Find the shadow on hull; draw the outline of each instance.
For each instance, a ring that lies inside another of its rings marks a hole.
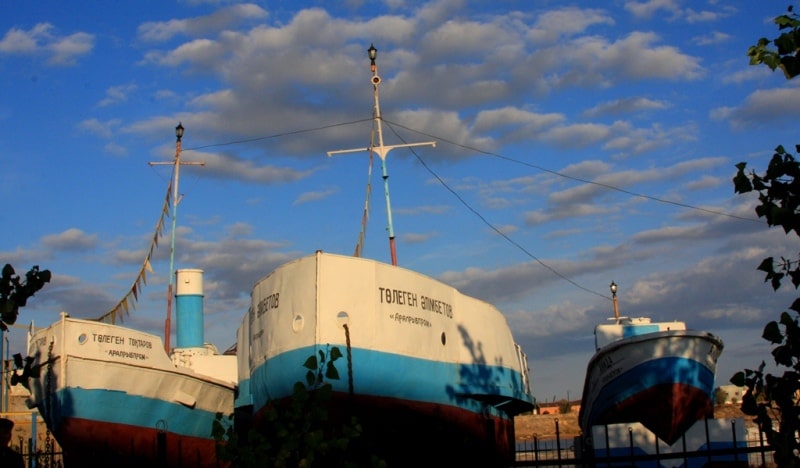
[[[162,430],[152,429],[73,418],[63,420],[59,432],[54,434],[63,450],[65,466],[70,467],[90,466],[137,467],[195,467],[202,468],[223,467],[227,465],[218,460],[216,454],[216,445],[214,439],[180,437]]]
[[[350,441],[347,452],[347,460],[367,463],[372,459],[384,460],[389,466],[405,466],[424,465],[499,467],[513,464],[515,449],[515,438],[513,418],[494,415],[482,415],[452,406],[438,405],[384,398],[336,394],[328,407],[328,427],[340,427],[355,418],[362,433]],[[265,409],[255,415],[252,421],[255,428],[267,430],[269,424]],[[237,430],[243,428],[237,421]]]
[[[632,397],[610,408],[598,417],[593,425],[607,425],[635,421],[639,422],[665,442],[672,445],[697,421],[713,417],[713,404],[708,395],[702,390],[692,386],[680,384],[666,384],[655,386],[636,394]],[[665,410],[662,406],[669,406]]]

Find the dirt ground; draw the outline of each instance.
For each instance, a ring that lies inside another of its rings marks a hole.
[[[565,414],[529,415],[515,416],[515,432],[517,440],[531,440],[534,436],[540,439],[556,438],[556,420],[560,439],[568,439],[580,435],[580,429],[577,421],[578,411],[573,411]],[[744,418],[747,426],[754,425],[751,417],[745,417],[737,405],[718,405],[715,409],[714,418]]]

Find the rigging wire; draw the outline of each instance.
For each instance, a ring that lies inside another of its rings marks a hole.
[[[387,125],[394,125],[409,131],[432,138],[466,149],[533,168],[545,172],[564,178],[579,182],[598,186],[630,195],[654,201],[705,212],[716,215],[724,216],[736,219],[764,224],[766,223],[761,220],[752,218],[744,217],[729,213],[695,206],[679,202],[664,199],[631,191],[605,183],[580,178],[555,171],[530,163],[459,143],[410,128],[401,124],[383,119]]]
[[[463,144],[435,135],[411,128],[402,124],[381,118],[399,139],[404,141],[394,127],[400,128],[471,151],[522,165],[563,178],[608,189],[636,197],[680,207],[745,221],[754,222],[764,224],[762,220],[740,216],[730,213],[710,209],[639,193],[621,188],[613,185],[572,176],[537,165],[478,148]],[[411,148],[412,153],[428,172],[446,189],[463,205],[491,229],[549,271],[578,288],[585,291],[610,300],[610,297],[583,286],[545,263],[524,247],[497,228],[467,202],[427,165],[425,161]],[[307,133],[365,122],[374,120],[374,117],[367,118],[306,129],[286,132],[255,138],[203,145],[186,149],[182,151],[194,151],[202,149],[248,143]]]
[[[375,120],[371,117],[369,118],[361,119],[352,121],[326,125],[302,130],[291,131],[272,135],[241,140],[237,140],[220,143],[215,143],[189,148],[182,149],[183,152],[215,147],[235,145],[237,144],[248,143],[287,136],[313,132],[337,127],[350,125]]]
[[[649,200],[735,219],[763,224],[765,221],[701,207],[631,191],[613,185],[572,176],[534,164],[523,161],[489,151],[463,144],[435,135],[431,134],[382,118],[384,122],[415,133],[465,149],[529,167],[534,169],[578,182],[597,186],[629,195]],[[226,146],[259,141],[312,132],[370,121],[375,118],[371,117],[363,119],[333,124],[301,130],[285,132],[267,136],[205,145],[183,149],[183,151],[194,151],[207,148]]]
[[[611,300],[612,298],[603,294],[585,287],[563,274],[540,259],[517,242],[512,239],[496,227],[468,203],[435,172],[426,163],[413,148],[408,148],[412,153],[428,172],[439,181],[441,185],[455,196],[458,201],[479,218],[482,222],[499,235],[515,246],[539,264],[557,276],[578,288],[587,292]],[[384,120],[384,122],[400,140],[405,143],[404,139],[400,136],[394,128],[392,123]]]

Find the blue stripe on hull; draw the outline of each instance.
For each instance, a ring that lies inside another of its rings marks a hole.
[[[234,408],[240,408],[253,405],[253,401],[252,394],[250,388],[250,378],[244,378],[240,376],[240,379],[238,383],[238,389],[234,403]]]
[[[471,395],[482,396],[488,395],[516,399],[530,403],[530,397],[527,393],[519,373],[505,367],[484,365],[464,365],[433,361],[362,349],[352,349],[353,386],[356,394],[455,406],[477,413],[488,411],[495,416],[508,417],[494,407],[465,396]],[[252,372],[250,386],[253,396],[254,409],[258,410],[270,400],[290,396],[295,382],[305,382],[306,369],[303,364],[309,356],[316,355],[318,347],[306,347],[286,352],[271,358]],[[341,379],[329,381],[336,392],[349,392],[346,357],[334,362]]]
[[[57,426],[62,418],[76,418],[152,429],[158,426],[159,421],[165,422],[167,430],[172,433],[188,436],[212,439],[211,432],[216,413],[198,409],[191,409],[177,403],[127,394],[121,391],[91,390],[77,388],[58,390],[56,408],[52,408],[57,414],[49,414],[48,409],[42,409],[43,415],[48,421],[48,425],[54,424]],[[127,411],[119,411],[120,408],[127,408]],[[228,420],[223,418],[222,423],[226,424]]]
[[[668,358],[654,359],[641,364],[620,375],[609,383],[605,385],[592,404],[591,413],[589,419],[589,428],[593,425],[599,415],[606,413],[609,409],[634,397],[638,394],[659,385],[681,384],[697,388],[711,398],[713,393],[715,375],[708,368],[694,360],[680,357],[670,357]]]

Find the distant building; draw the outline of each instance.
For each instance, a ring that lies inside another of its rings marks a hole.
[[[724,404],[737,404],[742,402],[742,398],[745,391],[745,387],[741,387],[734,385],[722,385],[718,388],[725,392],[726,396]]]
[[[561,409],[565,402],[566,401],[561,401],[546,403],[536,403],[534,414],[545,415],[561,414]],[[576,413],[580,411],[580,401],[570,401],[569,404],[570,412],[574,412]]]

